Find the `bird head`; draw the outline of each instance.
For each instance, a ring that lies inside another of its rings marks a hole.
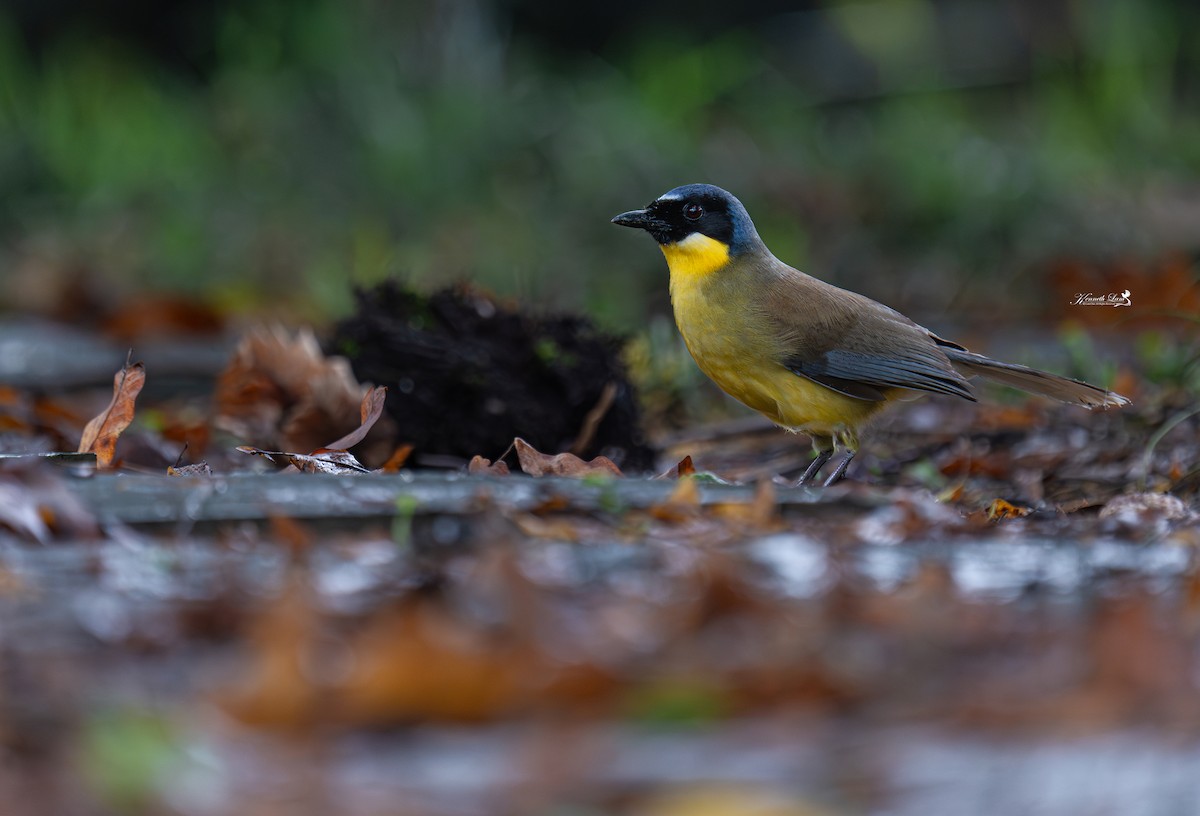
[[[613,218],[611,223],[647,231],[667,253],[670,247],[699,249],[706,246],[712,252],[722,251],[727,255],[736,255],[762,245],[749,214],[739,200],[727,191],[710,184],[688,184],[668,191],[642,209],[625,212]]]

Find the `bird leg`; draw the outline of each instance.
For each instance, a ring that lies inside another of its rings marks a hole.
[[[798,487],[807,485],[814,480],[820,470],[829,460],[832,456],[834,451],[832,447],[822,450],[818,450],[816,456],[794,486]]]
[[[827,487],[841,480],[844,476],[848,466],[857,453],[852,449],[848,449],[845,456],[839,463],[835,470],[825,482],[823,485]]]

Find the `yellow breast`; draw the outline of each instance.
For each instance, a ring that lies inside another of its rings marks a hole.
[[[753,304],[755,280],[736,280],[744,271],[727,270],[726,274],[716,274],[730,265],[727,245],[696,233],[679,243],[661,247],[670,269],[670,290],[676,322],[688,348],[701,370],[727,393],[784,427],[830,436],[856,428],[882,407],[882,403],[853,399],[792,373],[781,364],[782,356],[779,341]]]
[[[729,264],[729,246],[719,241],[699,233],[694,233],[680,242],[660,246],[669,266],[673,288],[678,279],[696,283]]]

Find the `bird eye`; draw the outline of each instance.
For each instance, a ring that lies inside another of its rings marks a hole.
[[[683,209],[683,214],[686,219],[690,221],[695,221],[700,219],[704,214],[704,209],[701,205],[694,203],[689,203]]]

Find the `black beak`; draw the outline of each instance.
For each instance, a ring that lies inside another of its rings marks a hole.
[[[623,226],[641,229],[648,229],[657,223],[656,219],[646,210],[633,210],[618,215],[611,219],[612,223]]]

